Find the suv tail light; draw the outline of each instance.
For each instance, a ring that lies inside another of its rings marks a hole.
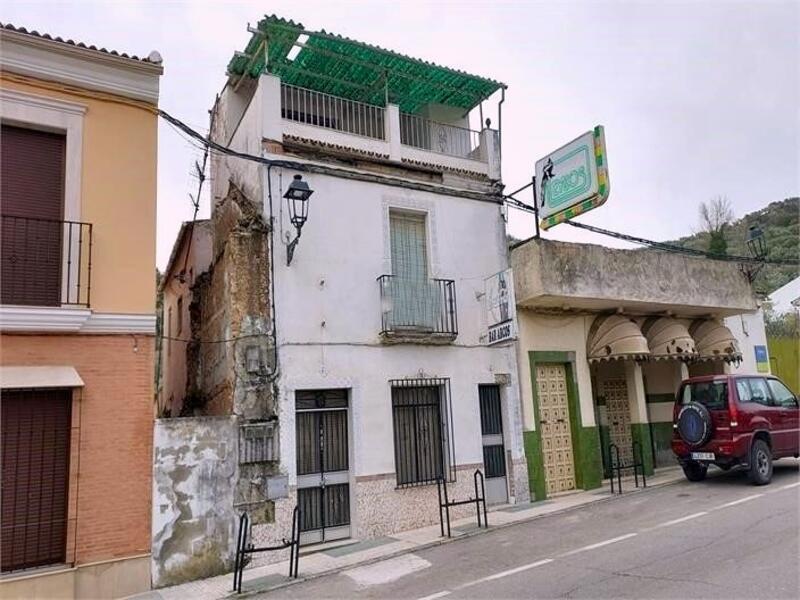
[[[729,397],[729,407],[730,427],[733,428],[738,426],[738,409],[736,399],[732,397]]]

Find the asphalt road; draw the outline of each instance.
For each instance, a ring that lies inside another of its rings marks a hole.
[[[714,471],[704,483],[683,482],[630,495],[461,540],[301,583],[258,596],[262,598],[407,598],[416,599],[501,598],[800,598],[800,469],[798,461],[776,461],[774,479],[767,487],[750,486],[743,473]]]

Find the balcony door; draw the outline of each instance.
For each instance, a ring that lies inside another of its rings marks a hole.
[[[2,272],[0,295],[2,304],[58,306],[61,302],[63,239],[63,220],[66,135],[23,128],[4,124],[1,131],[0,152],[0,196],[2,200],[2,241],[0,245],[0,260]]]
[[[392,308],[392,324],[395,329],[434,330],[439,312],[440,299],[428,274],[428,256],[426,222],[425,215],[392,211],[390,215],[391,251],[393,281],[391,288]]]

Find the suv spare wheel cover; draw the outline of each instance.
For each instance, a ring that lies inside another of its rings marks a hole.
[[[678,416],[677,425],[679,436],[689,445],[695,447],[700,446],[706,443],[710,437],[711,433],[711,420],[709,412],[704,405],[692,402],[682,408]]]

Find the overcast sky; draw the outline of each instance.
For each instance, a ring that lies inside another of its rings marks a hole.
[[[199,129],[207,128],[208,110],[225,81],[225,68],[234,51],[243,50],[249,36],[245,28],[267,12],[302,22],[308,29],[326,30],[505,82],[509,87],[503,110],[503,177],[509,192],[530,180],[535,160],[597,124],[605,125],[612,193],[606,205],[579,220],[619,231],[662,240],[675,238],[697,229],[697,204],[718,194],[728,196],[738,216],[800,192],[800,2],[662,2],[475,2],[366,2],[275,0],[260,2],[48,2],[5,0],[0,9],[0,21],[142,56],[157,48],[164,58],[165,72],[161,82],[161,107]],[[190,168],[199,153],[163,122],[160,126],[158,196],[158,267],[164,267],[180,222],[192,217],[188,195],[197,189]],[[614,243],[562,224],[546,233],[549,238]],[[533,218],[511,210],[510,233],[527,238],[533,233]],[[200,216],[209,214],[206,200]]]

